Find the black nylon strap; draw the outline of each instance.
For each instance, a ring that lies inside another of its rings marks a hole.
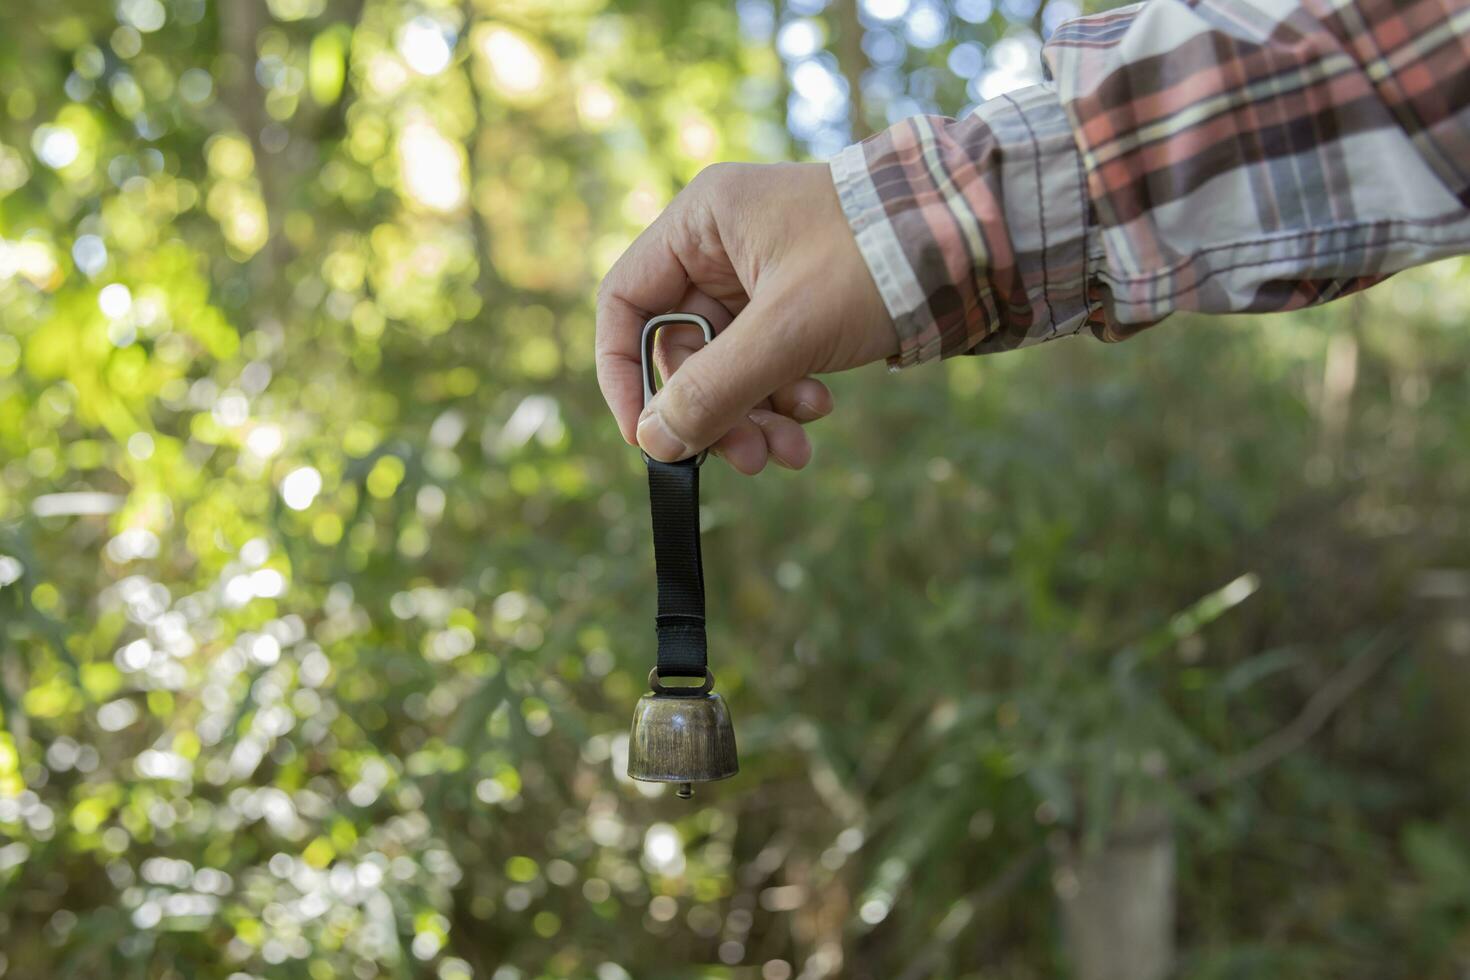
[[[660,676],[704,676],[707,666],[707,641],[705,629],[705,597],[699,527],[699,466],[694,458],[668,464],[644,456],[648,470],[658,594],[657,633],[657,668]]]

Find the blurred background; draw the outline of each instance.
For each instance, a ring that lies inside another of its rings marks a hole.
[[[839,411],[814,427],[814,465],[747,481],[713,461],[703,478],[713,666],[736,717],[743,771],[686,801],[623,777],[628,719],[652,658],[653,573],[644,468],[607,418],[594,380],[592,299],[599,276],[686,180],[712,161],[815,159],[917,111],[953,114],[1038,78],[1040,41],[1079,6],[1038,0],[8,0],[0,20],[0,976],[22,978],[883,978],[1453,978],[1470,971],[1470,522],[1469,291],[1463,262],[1426,267],[1327,308],[1257,319],[1176,319],[1118,347],[1080,341],[887,375],[879,367],[832,379]]]

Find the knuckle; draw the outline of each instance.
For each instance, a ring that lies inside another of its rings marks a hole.
[[[701,374],[685,371],[683,378],[676,375],[669,385],[666,397],[670,411],[666,417],[678,436],[690,441],[706,434],[709,426],[714,422],[718,404],[713,389]]]
[[[703,188],[721,182],[729,172],[730,164],[722,162],[717,162],[703,167],[690,182],[691,186],[697,186]]]
[[[612,352],[612,338],[608,336],[608,331],[604,329],[598,329],[594,331],[593,343],[594,357],[599,364],[610,359]]]
[[[739,179],[747,165],[731,162],[719,162],[703,167],[691,183],[691,187],[697,186],[701,191],[714,192],[727,188]]]
[[[604,311],[615,301],[623,278],[622,271],[627,253],[625,252],[604,275],[598,285],[595,296],[596,310],[600,313]]]

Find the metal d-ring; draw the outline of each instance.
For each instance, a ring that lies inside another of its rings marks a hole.
[[[688,323],[698,326],[702,331],[706,345],[714,340],[714,330],[709,321],[701,315],[691,313],[675,312],[653,317],[644,324],[641,340],[641,369],[643,388],[643,404],[646,409],[656,393],[654,370],[654,344],[659,327],[677,323]],[[693,458],[696,466],[701,465],[707,455],[707,450],[703,450]]]
[[[678,687],[669,688],[662,685],[658,667],[654,666],[647,677],[649,686],[653,694],[667,696],[692,697],[707,695],[712,690],[714,683],[714,676],[707,667],[704,672],[704,681],[700,686]]]

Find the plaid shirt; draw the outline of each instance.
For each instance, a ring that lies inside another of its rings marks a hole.
[[[1470,5],[1459,0],[1156,0],[1065,23],[1043,50],[1047,82],[988,101],[960,121],[932,116],[912,118],[840,153],[830,164],[841,203],[901,338],[900,366],[960,353],[985,353],[1029,345],[1088,329],[1101,340],[1122,340],[1178,310],[1219,312],[1284,310],[1327,301],[1375,283],[1399,269],[1470,250]]]

